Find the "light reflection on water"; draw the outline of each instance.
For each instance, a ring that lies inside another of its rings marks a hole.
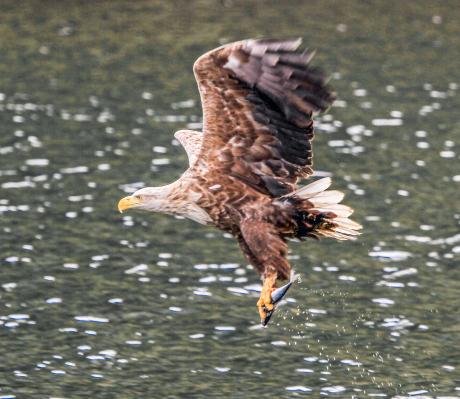
[[[0,96],[0,189],[1,238],[0,341],[1,353],[0,398],[41,397],[144,397],[231,398],[321,396],[346,397],[460,397],[458,338],[458,256],[460,249],[458,194],[458,107],[458,10],[455,4],[363,4],[345,1],[331,9],[293,1],[291,13],[286,5],[226,2],[197,11],[187,6],[177,8],[167,3],[146,2],[144,7],[119,3],[35,9],[10,5],[0,32],[15,45],[3,46],[5,59]],[[245,264],[233,240],[216,231],[162,215],[116,214],[116,199],[146,184],[164,184],[180,175],[187,157],[171,134],[179,128],[201,129],[199,102],[191,72],[193,59],[220,41],[273,33],[270,22],[276,17],[278,35],[303,37],[319,47],[318,58],[330,72],[340,100],[318,123],[315,158],[318,176],[333,175],[335,187],[347,191],[347,202],[357,209],[356,219],[365,225],[364,235],[356,243],[312,242],[291,245],[290,258],[301,278],[278,309],[268,330],[260,327],[255,306],[260,285],[255,273]],[[227,15],[239,16],[239,24],[230,23]],[[261,25],[253,23],[251,9]]]

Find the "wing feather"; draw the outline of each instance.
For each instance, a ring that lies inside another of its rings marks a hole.
[[[203,109],[204,129],[203,143],[199,152],[196,173],[207,174],[212,171],[236,177],[259,191],[274,197],[286,194],[295,190],[297,178],[312,175],[312,148],[311,144],[314,134],[312,117],[319,112],[327,110],[335,96],[326,84],[325,76],[319,70],[309,66],[314,52],[298,50],[302,41],[298,40],[248,40],[223,46],[201,56],[194,64],[194,71],[200,92]]]

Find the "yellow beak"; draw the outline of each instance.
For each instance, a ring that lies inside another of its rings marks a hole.
[[[118,209],[121,214],[124,210],[134,207],[142,202],[137,198],[132,196],[128,196],[121,199],[118,204]]]

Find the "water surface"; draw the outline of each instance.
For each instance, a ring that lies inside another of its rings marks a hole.
[[[459,109],[460,9],[455,1],[382,2],[372,1],[245,2],[204,0],[193,2],[3,2],[0,23],[1,60],[0,65],[0,269],[0,398],[239,398],[323,396],[354,398],[381,397],[460,398],[459,235]],[[333,109],[319,121],[315,143],[315,166],[320,175],[332,174],[334,187],[347,192],[346,202],[356,209],[355,219],[364,224],[364,235],[355,243],[327,241],[291,244],[291,262],[301,277],[267,329],[260,329],[255,305],[260,281],[241,256],[236,243],[216,230],[166,216],[141,213],[117,214],[115,205],[120,197],[145,184],[160,185],[176,179],[187,165],[186,154],[173,139],[173,131],[186,127],[199,129],[202,113],[190,66],[200,54],[222,43],[257,36],[303,37],[307,46],[318,48],[317,61],[329,72],[340,97]]]

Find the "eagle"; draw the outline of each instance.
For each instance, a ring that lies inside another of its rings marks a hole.
[[[341,203],[344,196],[342,192],[328,189],[331,184],[329,176],[300,187],[297,182],[312,175],[312,141],[314,137],[313,116],[330,108],[336,96],[322,71],[310,65],[315,51],[301,49],[301,39],[248,39],[219,47],[199,57],[193,67],[203,109],[203,131],[179,130],[174,135],[188,154],[189,167],[176,182],[160,187],[145,187],[120,200],[117,207],[120,212],[133,208],[185,217],[201,224],[215,227],[234,236],[247,260],[261,276],[262,288],[257,305],[262,325],[266,326],[279,302],[292,284],[294,274],[287,258],[288,248],[286,240],[329,237],[339,240],[355,240],[362,226],[348,218],[354,210]],[[284,279],[289,281],[277,289],[277,284]]]

